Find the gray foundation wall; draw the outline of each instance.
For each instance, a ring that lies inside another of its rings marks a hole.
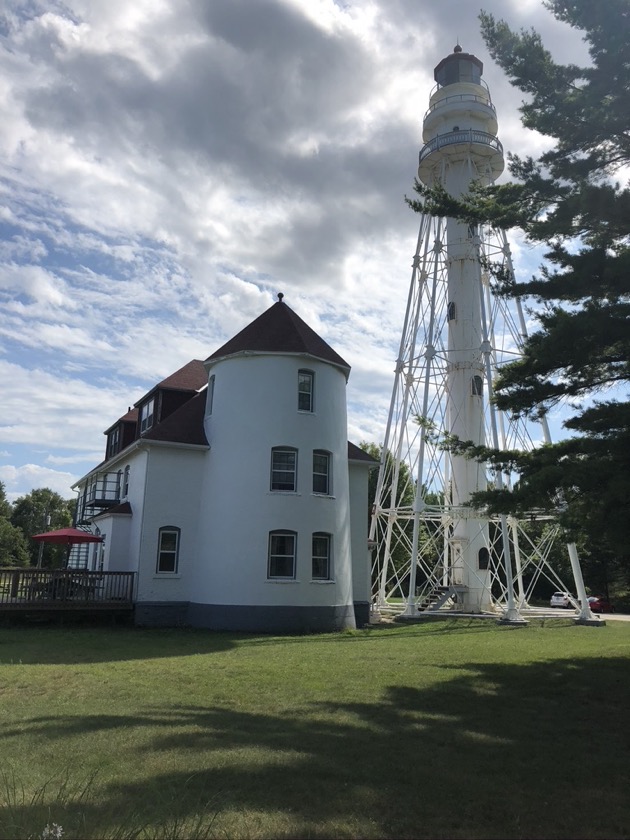
[[[327,607],[280,607],[233,605],[213,605],[182,602],[173,603],[137,602],[135,610],[135,624],[142,626],[185,626],[226,631],[275,633],[310,633],[339,631],[357,626],[355,606]],[[369,616],[369,604],[366,609]]]
[[[187,616],[189,604],[187,601],[177,602],[144,602],[140,601],[135,603],[134,618],[134,623],[139,626],[158,627],[177,627],[188,626],[188,618]]]

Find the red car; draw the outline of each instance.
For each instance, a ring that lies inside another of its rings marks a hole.
[[[594,613],[610,613],[614,612],[614,609],[608,598],[604,596],[590,596],[588,599],[590,609]]]

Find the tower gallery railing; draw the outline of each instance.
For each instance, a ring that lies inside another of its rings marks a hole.
[[[457,102],[469,102],[481,104],[489,108],[496,114],[496,109],[494,105],[490,100],[489,95],[485,96],[481,96],[477,94],[464,93],[462,94],[455,94],[441,98],[433,102],[425,114],[423,119],[426,120],[427,116],[436,110],[446,105],[451,105]]]
[[[489,133],[472,129],[468,130],[459,130],[436,136],[423,147],[419,154],[419,162],[421,162],[430,154],[446,146],[458,144],[480,144],[488,146],[503,154],[503,147],[500,141],[493,135]]]

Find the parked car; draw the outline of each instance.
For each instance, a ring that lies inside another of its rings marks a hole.
[[[574,605],[568,592],[557,591],[551,596],[550,603],[550,607],[555,608],[573,608]]]
[[[597,613],[610,613],[614,612],[614,608],[609,599],[604,596],[590,596],[588,599],[589,606],[592,612]]]

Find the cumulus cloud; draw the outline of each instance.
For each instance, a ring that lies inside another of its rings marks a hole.
[[[458,40],[482,59],[500,119],[500,135],[506,149],[533,153],[545,140],[520,128],[514,92],[486,54],[479,33],[476,7],[453,0],[437,4],[412,0],[215,0],[133,0],[64,0],[8,0],[0,20],[0,207],[0,438],[12,465],[4,468],[16,493],[43,481],[70,481],[70,473],[55,472],[80,453],[79,474],[101,458],[103,431],[154,383],[192,358],[204,358],[271,304],[277,292],[351,363],[353,370],[349,386],[350,434],[356,438],[382,439],[418,224],[403,198],[411,192],[434,66]],[[582,60],[584,46],[550,16],[538,0],[489,0],[484,6],[515,25],[539,27],[561,60]],[[519,272],[535,270],[538,258],[516,241]]]

